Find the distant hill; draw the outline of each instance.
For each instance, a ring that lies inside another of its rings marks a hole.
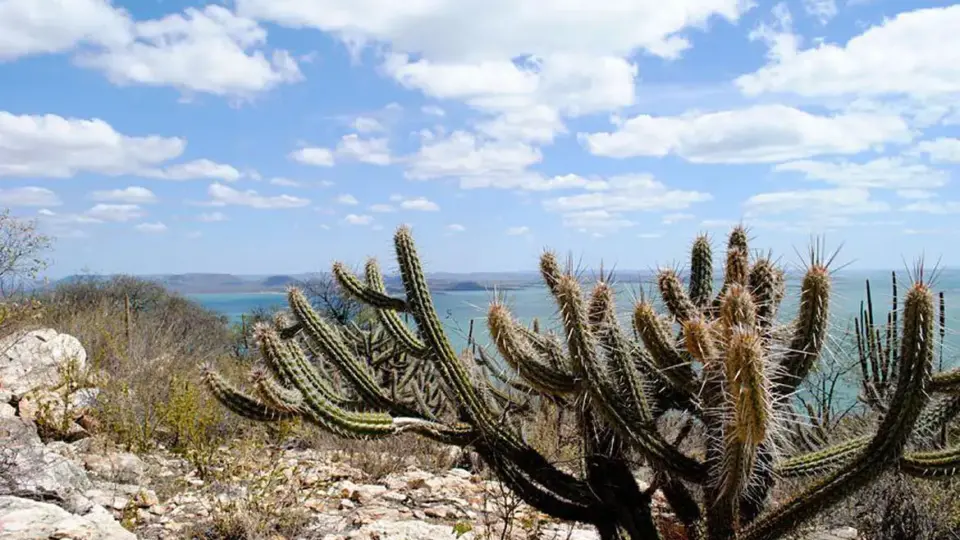
[[[321,274],[281,274],[265,276],[240,275],[217,273],[190,273],[184,274],[144,275],[138,277],[154,281],[173,291],[183,294],[235,294],[269,292],[283,292],[291,284],[322,276]],[[534,272],[506,272],[502,273],[476,273],[464,274],[444,273],[428,274],[427,279],[429,286],[436,291],[485,291],[494,289],[511,290],[539,284],[539,275]],[[52,284],[73,282],[83,280],[103,280],[110,279],[110,275],[70,275]],[[390,275],[385,277],[388,292],[397,293],[404,289],[399,275]]]

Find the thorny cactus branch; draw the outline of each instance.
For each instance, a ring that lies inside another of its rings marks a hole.
[[[801,280],[796,318],[785,325],[777,317],[786,292],[784,271],[769,254],[751,260],[746,229],[738,225],[728,237],[720,291],[714,296],[712,247],[704,234],[692,242],[687,282],[677,269],[660,270],[655,280],[667,314],[657,313],[653,302],[641,299],[631,309],[633,338],[619,326],[615,288],[604,274],[587,294],[569,264],[563,269],[551,250],[540,256],[540,275],[558,307],[560,334],[521,325],[499,299],[491,304],[486,320],[493,347],[479,346],[470,336],[468,350],[456,353],[437,315],[409,228],[401,227],[393,238],[405,297],[389,296],[376,260],[366,262],[363,281],[337,262],[332,273],[344,292],[366,304],[377,314],[373,326],[334,323],[320,316],[296,288],[287,295],[294,322],[278,319],[274,327],[258,326],[255,333],[266,366],[252,373],[253,394],[240,390],[207,366],[202,375],[212,394],[232,412],[260,422],[300,418],[344,438],[388,437],[407,431],[475,450],[497,476],[530,505],[557,518],[594,524],[603,540],[637,540],[659,536],[651,504],[653,491],[661,489],[689,538],[760,540],[780,538],[890,469],[923,479],[955,476],[960,470],[960,448],[931,449],[931,440],[960,414],[960,370],[933,375],[935,299],[920,271],[901,302],[894,277],[892,311],[877,324],[870,295],[855,324],[865,401],[882,415],[872,435],[836,442],[818,423],[809,431],[795,423],[795,391],[816,367],[827,340],[831,276],[820,244],[814,247]],[[582,478],[549,462],[526,441],[519,420],[546,399],[580,424]],[[768,497],[777,478],[822,477],[794,499],[775,506]],[[668,440],[657,426],[667,413],[679,413],[687,420],[679,436]],[[631,472],[638,459],[654,469],[654,485],[642,490]],[[803,453],[783,444],[783,433],[796,433]],[[696,424],[706,436],[702,439],[680,446]],[[944,322],[941,297],[939,336],[943,341]]]

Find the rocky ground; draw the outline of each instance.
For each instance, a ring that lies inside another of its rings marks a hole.
[[[596,539],[593,530],[552,521],[520,502],[497,483],[457,467],[440,473],[426,471],[412,460],[377,478],[351,465],[343,451],[246,447],[242,443],[217,450],[219,459],[201,475],[186,461],[162,450],[143,456],[123,452],[86,432],[84,414],[74,413],[64,419],[68,441],[42,442],[34,421],[37,416],[61,410],[82,411],[83,407],[64,407],[56,388],[66,363],[84,363],[83,347],[73,338],[47,329],[0,341],[0,538],[23,539],[48,538],[66,539],[271,538],[414,540],[419,539]],[[821,540],[857,537],[856,530],[839,530],[807,536]],[[662,499],[654,497],[662,520],[671,520]],[[95,400],[96,392],[92,389],[74,394],[85,400]]]

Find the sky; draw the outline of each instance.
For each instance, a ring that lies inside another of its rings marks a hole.
[[[0,0],[0,206],[31,220],[55,239],[49,274],[227,272],[248,275],[326,270],[334,259],[357,265],[373,255],[393,269],[392,234],[399,224],[409,224],[428,270],[451,272],[533,270],[544,246],[571,253],[586,262],[639,270],[683,262],[694,235],[705,231],[720,245],[732,224],[747,224],[754,244],[796,262],[815,234],[840,251],[839,262],[861,268],[897,268],[920,255],[960,267],[960,251],[951,247],[960,229],[960,189],[953,180],[960,166],[960,4],[925,0],[417,0],[244,0],[217,2],[175,0]]]

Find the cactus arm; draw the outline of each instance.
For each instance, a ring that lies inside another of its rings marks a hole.
[[[756,261],[751,268],[748,279],[750,293],[755,300],[758,324],[761,329],[765,331],[769,329],[775,321],[782,295],[777,289],[782,286],[778,272],[769,257],[765,257]]]
[[[689,362],[680,353],[673,343],[673,339],[663,321],[658,317],[651,304],[641,301],[635,307],[633,320],[634,326],[658,369],[677,391],[684,395],[692,394],[695,387],[695,375]]]
[[[936,392],[949,393],[960,390],[960,368],[955,368],[955,369],[937,374],[933,378],[931,385],[931,390]]]
[[[345,377],[364,402],[377,409],[390,411],[402,416],[417,416],[417,412],[411,408],[398,403],[386,396],[365,366],[358,362],[333,326],[317,314],[299,289],[291,288],[288,293],[288,298],[293,315],[303,327],[304,336],[323,357],[329,359]]]
[[[275,409],[263,402],[246,394],[232,385],[221,375],[208,366],[204,366],[202,370],[202,380],[205,385],[214,396],[224,407],[238,415],[254,421],[267,422],[293,418],[297,415],[289,411]]]
[[[780,396],[792,393],[807,376],[818,359],[828,332],[828,316],[830,289],[829,273],[826,267],[815,261],[806,272],[801,284],[800,307],[794,323],[794,331],[787,350],[781,362],[781,372],[775,378],[774,382]]]
[[[660,293],[666,307],[677,322],[682,324],[698,313],[697,307],[687,294],[679,277],[675,271],[671,269],[662,269],[657,276],[657,282]]]
[[[925,478],[934,477],[941,478],[957,476],[960,471],[960,447],[939,451],[907,454],[901,459],[900,466],[901,471],[912,476]]]
[[[919,446],[929,446],[936,443],[942,431],[960,412],[960,394],[953,394],[941,398],[932,406],[927,408],[921,416],[914,434],[914,442]]]
[[[378,307],[376,311],[378,319],[385,329],[401,347],[416,356],[423,356],[426,352],[426,347],[414,334],[394,310],[386,308]],[[370,258],[366,264],[365,269],[365,277],[367,288],[377,293],[386,295],[386,287],[381,273],[375,259]]]
[[[929,398],[927,391],[930,381],[934,353],[933,332],[933,303],[931,291],[923,282],[917,282],[911,288],[904,301],[904,328],[901,344],[901,357],[897,384],[888,410],[871,441],[854,460],[822,481],[812,486],[796,497],[758,519],[743,530],[740,538],[744,540],[772,540],[794,529],[812,517],[819,511],[840,501],[856,490],[871,483],[886,469],[898,462],[919,415]]]
[[[444,333],[426,284],[422,267],[408,227],[401,226],[394,237],[395,248],[408,303],[422,339],[430,351],[429,358],[434,361],[439,373],[456,398],[460,411],[494,449],[500,452],[534,481],[550,491],[568,496],[588,490],[585,483],[549,464],[545,458],[505,428],[484,402],[478,390],[471,382],[469,376]]]
[[[377,291],[364,284],[360,279],[351,272],[341,262],[335,262],[333,266],[333,276],[344,291],[358,300],[368,305],[379,308],[402,312],[408,311],[408,306],[404,300],[386,295],[384,292]]]
[[[694,241],[691,248],[691,262],[689,280],[689,299],[699,308],[704,308],[709,305],[713,284],[713,271],[712,248],[706,235],[700,234]]]
[[[298,390],[284,387],[274,379],[261,370],[254,370],[251,374],[251,379],[255,386],[258,395],[262,401],[270,407],[277,410],[293,413],[300,413],[303,409],[303,400],[302,396]]]
[[[559,395],[571,393],[577,389],[577,382],[573,375],[558,371],[545,362],[541,361],[532,345],[523,338],[523,334],[519,330],[520,326],[515,321],[505,306],[499,303],[492,303],[488,312],[487,322],[491,336],[502,357],[512,369],[516,371],[525,382],[538,391],[547,394]]]
[[[623,416],[623,409],[616,399],[617,392],[611,388],[607,377],[600,370],[595,337],[589,330],[586,311],[579,283],[573,276],[563,274],[558,281],[556,298],[566,332],[570,355],[578,372],[584,374],[589,394],[601,408],[607,420],[648,458],[654,463],[683,478],[695,482],[704,482],[706,472],[702,464],[687,456],[665,441],[652,423],[632,422]]]
[[[827,448],[787,459],[776,465],[777,474],[784,478],[789,478],[819,475],[846,463],[864,449],[871,440],[872,436],[864,436]]]

